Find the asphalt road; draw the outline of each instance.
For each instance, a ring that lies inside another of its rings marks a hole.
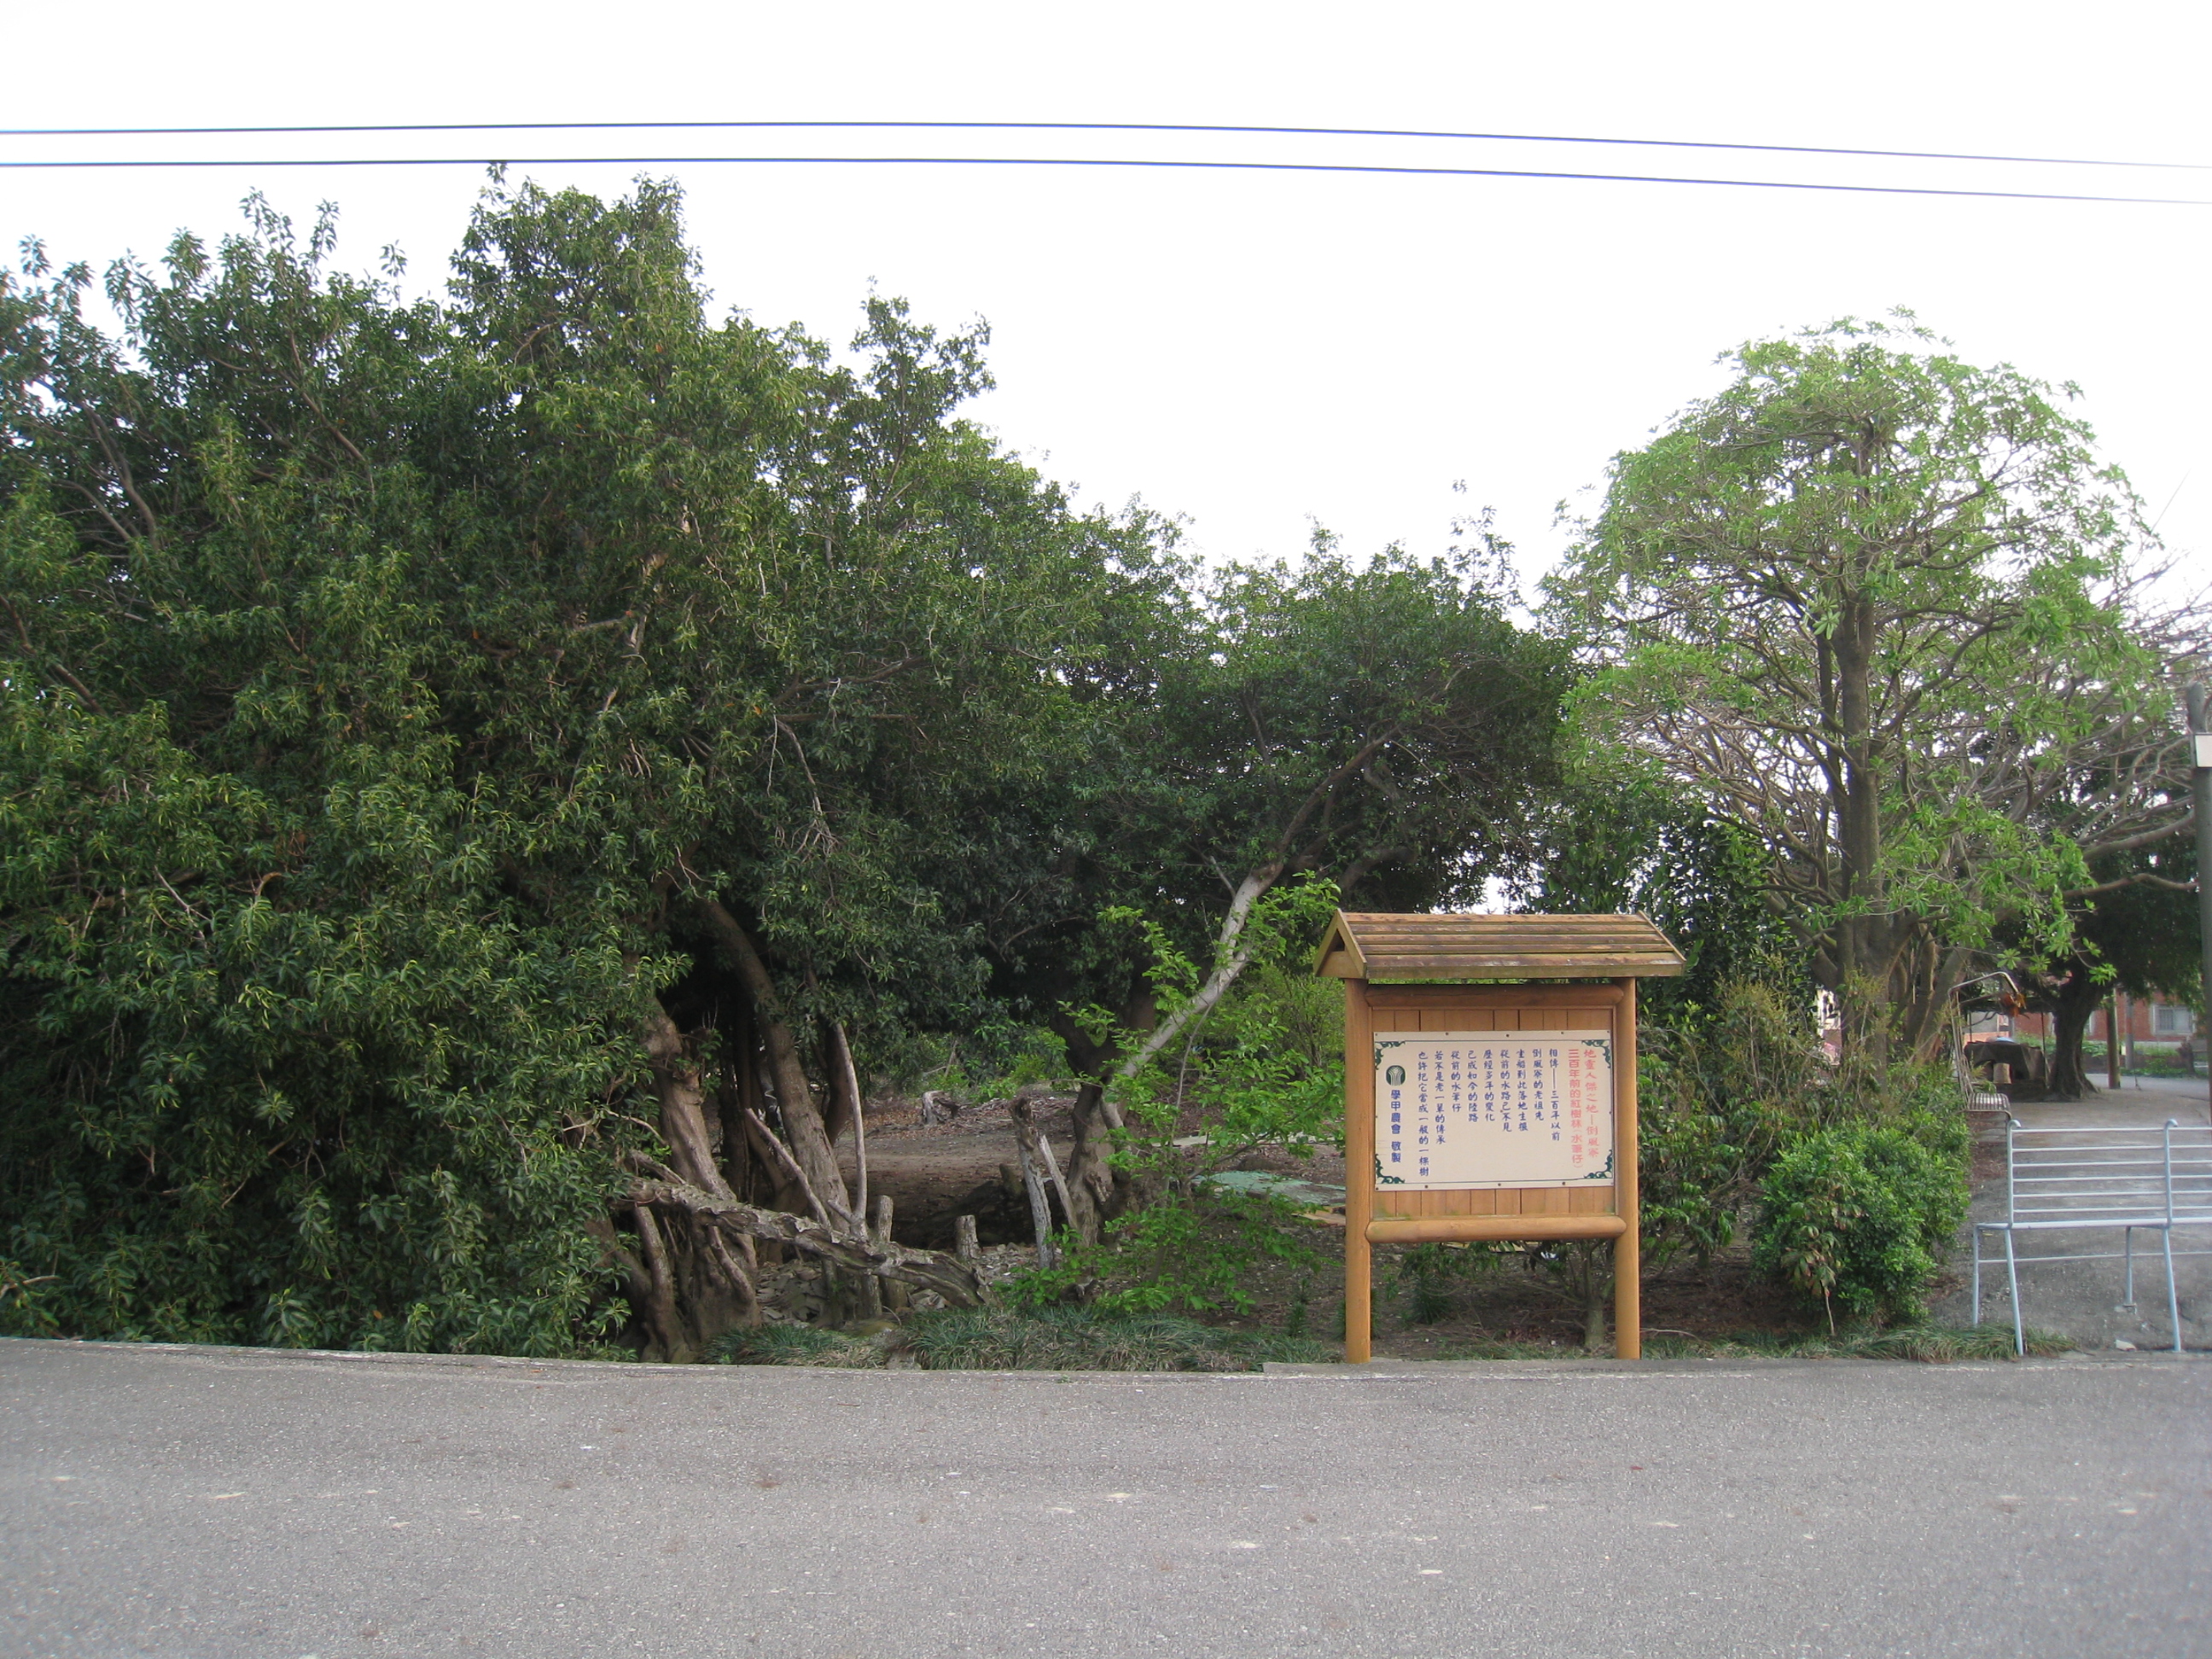
[[[824,1371],[461,1361],[0,1340],[0,1653],[343,1659],[362,1656],[1453,1655],[2212,1656],[2212,1360],[2148,1356],[1947,1366],[1836,1362],[1513,1364],[1218,1378]]]

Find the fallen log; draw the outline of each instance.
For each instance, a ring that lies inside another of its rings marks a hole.
[[[846,1237],[811,1218],[723,1198],[683,1182],[665,1178],[634,1181],[620,1200],[621,1203],[678,1210],[732,1234],[774,1240],[838,1267],[936,1291],[951,1305],[979,1306],[987,1293],[973,1266],[944,1253],[898,1245],[890,1241]]]

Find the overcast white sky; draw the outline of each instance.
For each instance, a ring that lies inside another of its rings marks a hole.
[[[691,231],[720,302],[844,342],[871,280],[940,323],[988,319],[1000,388],[975,413],[1088,501],[1145,500],[1188,519],[1194,544],[1214,557],[1295,552],[1317,520],[1354,547],[1443,548],[1454,513],[1492,503],[1531,576],[1557,555],[1554,504],[1600,481],[1607,459],[1717,381],[1714,356],[1741,339],[1905,304],[1972,356],[2081,384],[2083,408],[2196,576],[2212,576],[2212,332],[2204,301],[2212,209],[1916,198],[1558,181],[1137,171],[686,166]],[[0,0],[0,30],[53,44],[52,63],[9,76],[9,125],[870,118],[1237,123],[1604,135],[2212,163],[2212,7],[1954,3],[1434,5],[906,3],[577,5],[109,3],[88,41],[20,0]],[[41,234],[58,258],[155,256],[178,227],[219,235],[255,185],[303,222],[323,197],[343,206],[341,261],[365,270],[391,241],[409,253],[411,284],[436,284],[482,180],[475,168],[210,170],[0,176],[0,235]],[[1054,139],[1059,154],[1239,155],[2212,196],[2212,173],[2008,168],[1516,146],[1106,138]],[[696,154],[705,148],[1044,153],[1042,138],[608,137],[421,140],[416,154]],[[637,168],[549,164],[520,172],[614,194]],[[228,154],[347,154],[334,140],[290,139]],[[352,153],[407,153],[369,139]]]

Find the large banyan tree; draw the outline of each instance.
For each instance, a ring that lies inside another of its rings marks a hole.
[[[869,1063],[919,1034],[1057,1018],[1094,1077],[1118,1060],[1065,1014],[1098,1003],[1146,1025],[1139,952],[1097,917],[1109,904],[1141,908],[1233,975],[1239,919],[1272,884],[1310,872],[1398,903],[1462,892],[1511,854],[1547,761],[1564,672],[1559,653],[1513,628],[1471,562],[1338,557],[1208,575],[1177,556],[1171,529],[1141,509],[1084,513],[956,411],[987,383],[981,332],[940,334],[878,300],[849,355],[708,307],[671,188],[646,183],[622,202],[495,185],[476,215],[442,301],[334,271],[327,216],[302,244],[265,205],[216,252],[179,237],[157,273],[118,264],[104,284],[119,331],[99,325],[93,274],[29,257],[0,292],[0,1329],[178,1340],[683,1357],[757,1316],[760,1251],[799,1249],[847,1275],[858,1303],[897,1281],[957,1301],[977,1293],[966,1265],[871,1231],[857,1136]],[[1079,1180],[1102,1213],[1115,1200],[1097,1089]]]
[[[1662,777],[1753,837],[1766,855],[1772,902],[1801,935],[1816,976],[1841,999],[1848,1051],[1869,1060],[1932,1053],[1943,1037],[1959,982],[1996,955],[2030,962],[2071,951],[2078,906],[2105,888],[2091,865],[2169,843],[2191,824],[2179,682],[2203,659],[2203,611],[2165,602],[2145,552],[2156,545],[2124,475],[2098,457],[2090,428],[2065,407],[2074,391],[1961,362],[1907,317],[1894,325],[1852,320],[1730,353],[1731,384],[1675,416],[1646,447],[1616,457],[1602,507],[1550,585],[1557,620],[1580,633],[1599,672],[1579,695],[1603,769]]]

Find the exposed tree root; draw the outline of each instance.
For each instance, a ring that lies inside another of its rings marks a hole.
[[[677,1211],[729,1234],[776,1241],[835,1266],[936,1291],[953,1306],[977,1306],[985,1300],[985,1290],[974,1267],[952,1255],[880,1241],[842,1236],[817,1221],[788,1212],[766,1209],[708,1193],[695,1185],[665,1177],[635,1182],[619,1200],[625,1204]]]

